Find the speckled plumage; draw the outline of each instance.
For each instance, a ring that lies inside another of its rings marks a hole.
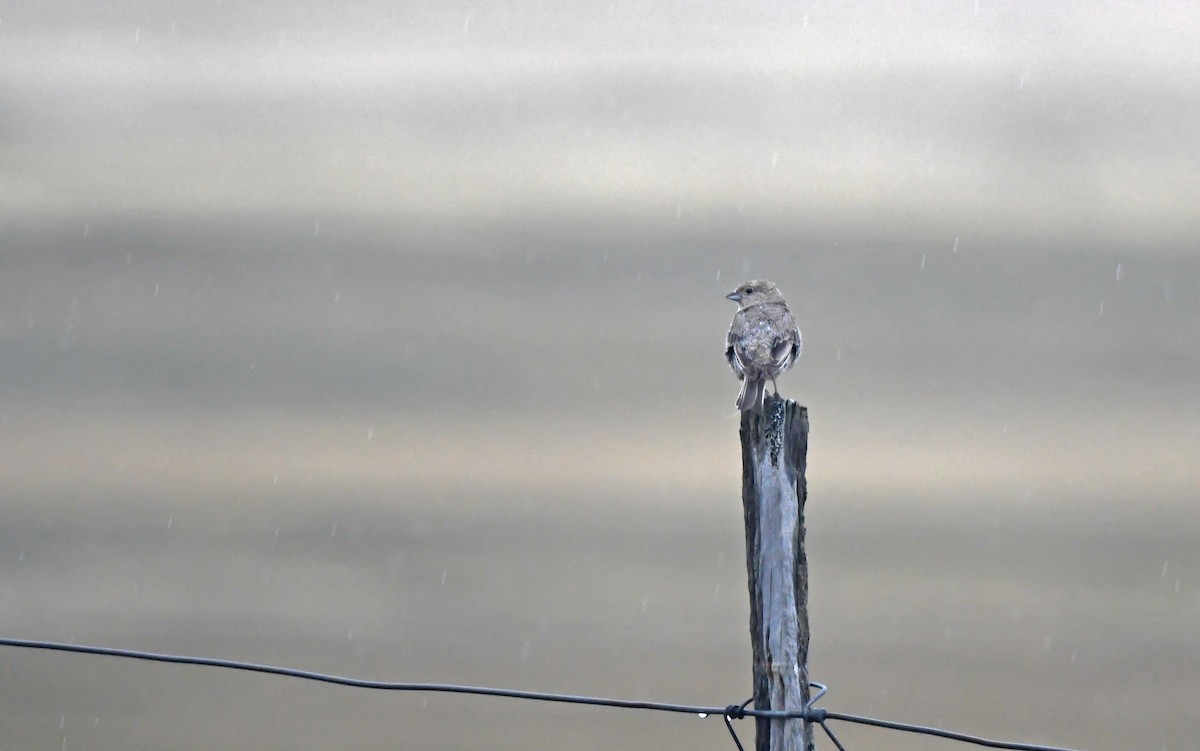
[[[801,354],[802,346],[801,334],[783,296],[774,283],[764,280],[752,280],[741,285],[726,297],[740,305],[734,316],[726,340],[726,359],[743,384],[736,403],[738,410],[744,411],[756,408],[762,404],[766,379],[775,384],[775,379],[792,365]]]

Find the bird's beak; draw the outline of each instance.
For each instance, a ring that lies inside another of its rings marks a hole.
[[[726,294],[726,299],[736,302],[740,302],[742,298],[740,294],[736,291]]]

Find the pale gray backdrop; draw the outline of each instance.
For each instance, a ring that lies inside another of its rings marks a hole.
[[[726,705],[750,690],[734,381],[720,354],[732,305],[721,297],[744,277],[769,276],[788,294],[806,335],[805,358],[779,385],[811,411],[809,527],[814,678],[831,684],[828,707],[1004,737],[1096,749],[1190,749],[1200,720],[1200,218],[1200,13],[1191,3],[921,2],[907,4],[734,2],[582,3],[25,2],[0,8],[0,634],[264,661],[382,680],[450,681]],[[0,749],[733,748],[719,720],[426,695],[386,695],[262,676],[0,649]],[[925,749],[950,744],[842,727],[849,748]]]

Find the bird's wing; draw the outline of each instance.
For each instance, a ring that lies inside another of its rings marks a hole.
[[[789,336],[778,338],[772,345],[772,358],[778,366],[787,369],[800,357],[802,349],[802,341],[801,334],[798,328],[793,326]]]
[[[794,359],[794,340],[790,337],[776,339],[772,345],[771,356],[775,366],[785,368],[789,366],[792,359]]]
[[[757,311],[757,328],[768,336],[762,343],[770,348],[761,354],[769,359],[769,363],[762,363],[766,367],[783,370],[791,366],[798,354],[796,350],[798,333],[794,320],[786,305],[764,305]]]
[[[743,378],[745,374],[745,366],[739,348],[734,344],[730,343],[726,350],[726,357],[731,367],[739,379]]]
[[[735,330],[737,327],[736,317],[726,337],[726,346],[725,355],[729,364],[739,379],[743,379],[745,372],[745,368],[737,348]]]

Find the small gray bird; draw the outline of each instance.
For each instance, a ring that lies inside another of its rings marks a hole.
[[[739,304],[739,309],[733,317],[726,341],[726,357],[731,367],[742,382],[736,405],[742,412],[761,406],[767,379],[771,380],[776,392],[775,379],[800,357],[802,348],[801,334],[782,294],[774,283],[764,280],[754,280],[743,283],[726,297]]]

